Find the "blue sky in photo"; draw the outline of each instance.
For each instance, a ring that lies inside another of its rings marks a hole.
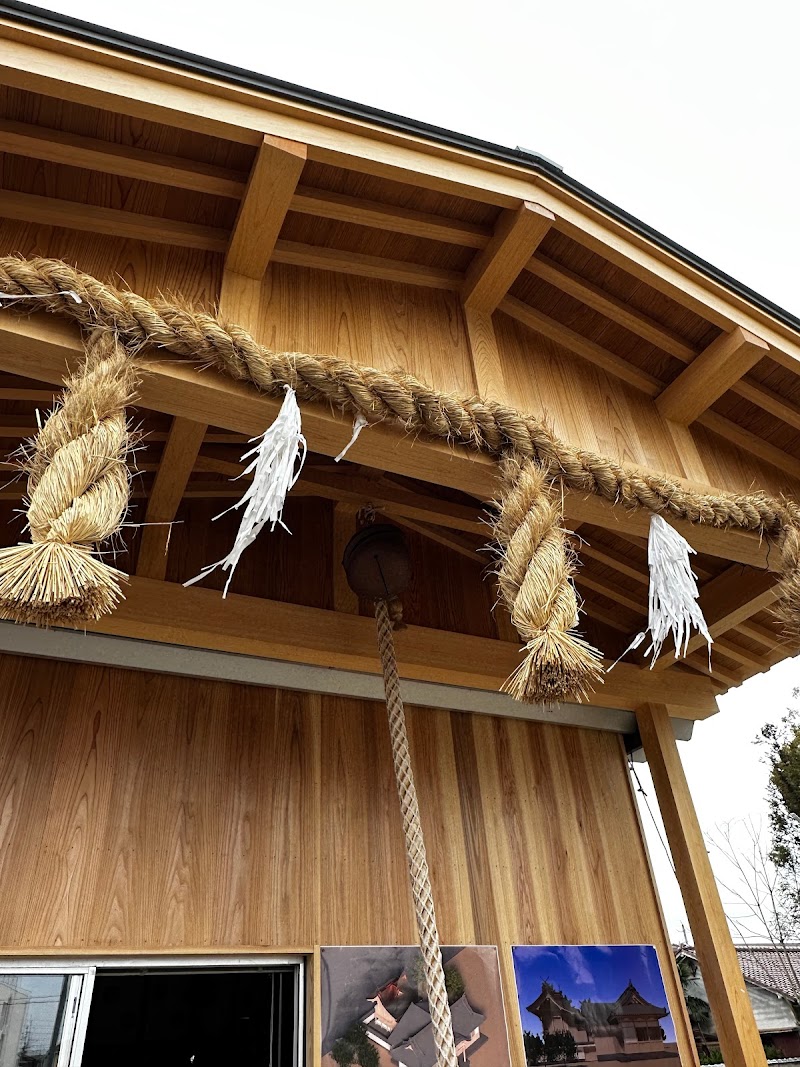
[[[616,1001],[630,980],[644,998],[658,1006],[667,1006],[667,999],[655,949],[645,945],[624,945],[620,946],[514,946],[512,950],[522,1028],[533,1033],[542,1033],[541,1021],[525,1009],[540,995],[543,980],[549,982],[568,997],[577,1008],[584,999],[607,1002]],[[660,1021],[669,1042],[675,1040],[674,1029],[670,1018],[666,1017]]]

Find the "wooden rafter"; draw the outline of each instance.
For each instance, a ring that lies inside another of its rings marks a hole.
[[[237,216],[226,257],[226,269],[248,278],[259,279],[263,276],[269,263],[307,158],[306,145],[265,135],[260,145]]]
[[[721,335],[689,364],[657,397],[656,405],[664,417],[684,425],[692,423],[735,383],[741,379],[759,360],[769,352],[769,346],[759,338],[739,326],[730,332]]]
[[[453,291],[459,291],[463,282],[463,275],[459,272],[406,261],[396,260],[322,246],[284,240],[278,240],[272,258],[274,262],[407,284]]]
[[[0,216],[13,220],[61,227],[111,236],[125,237],[179,247],[224,252],[228,244],[228,233],[223,229],[113,208],[104,207],[27,193],[0,190]]]
[[[466,307],[489,314],[497,307],[554,222],[554,215],[548,210],[535,203],[525,201],[514,211],[508,211],[501,215],[491,239],[484,249],[477,253],[467,271],[462,288],[462,300]]]
[[[397,515],[392,517],[396,523],[468,559],[474,563],[481,562],[482,558],[476,545],[468,540],[464,535],[453,531],[445,530],[439,526],[432,526]]]
[[[582,302],[596,311],[684,362],[690,362],[696,355],[695,350],[675,333],[637,309],[628,302],[617,297],[569,269],[539,253],[526,264],[527,270],[556,288]]]
[[[629,304],[565,267],[538,253],[527,265],[527,270],[592,308],[607,318],[646,340],[687,365],[700,354],[678,335]],[[793,405],[759,382],[744,377],[730,384],[730,391],[800,431],[800,409]]]
[[[662,387],[658,379],[637,367],[622,357],[594,342],[519,299],[506,296],[501,303],[498,309],[542,335],[571,351],[649,396],[656,398]]]
[[[422,524],[427,524],[467,533],[488,535],[488,527],[481,519],[478,507],[473,508],[432,497],[423,496],[410,491],[385,485],[384,480],[350,473],[347,469],[333,472],[308,464],[304,468],[301,478],[292,491],[293,495],[315,496],[358,507],[369,507],[396,520],[403,518]],[[198,472],[221,474],[230,478],[239,477],[242,466],[205,448],[198,457],[195,468]]]
[[[261,433],[276,415],[281,402],[218,374],[198,374],[192,366],[178,361],[163,361],[142,356],[148,368],[139,388],[141,406],[206,423],[249,436]],[[398,434],[393,428],[376,425],[363,433],[347,455],[350,460],[419,480],[458,489],[486,502],[497,493],[497,468],[494,460],[483,454],[453,449],[446,443],[422,440]],[[0,370],[57,384],[63,379],[65,363],[74,366],[83,351],[79,337],[65,322],[41,315],[28,318],[0,315]],[[675,520],[674,525],[691,540],[696,550],[758,567],[777,567],[776,554],[755,535],[741,530],[722,530]],[[565,515],[571,520],[585,521],[615,531],[647,536],[650,515],[644,511],[624,511],[595,495],[568,493],[565,499]],[[322,405],[309,404],[303,409],[304,428],[311,450],[327,456],[337,456],[351,433],[345,421]]]
[[[195,191],[238,200],[245,194],[246,178],[231,169],[193,161],[185,158],[62,131],[0,118],[0,140],[4,152],[22,156]]]
[[[206,424],[175,416],[172,424],[148,501],[137,562],[137,574],[147,578],[165,578],[170,525],[174,519],[185,491],[207,428]]]
[[[350,223],[355,225],[387,231],[469,248],[483,249],[492,237],[491,230],[477,224],[417,210],[368,200],[300,185],[291,203],[291,211],[298,213]]]

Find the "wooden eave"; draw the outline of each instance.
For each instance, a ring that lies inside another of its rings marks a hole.
[[[61,256],[102,278],[120,271],[134,288],[190,287],[186,297],[214,305],[269,345],[313,344],[315,329],[297,321],[282,294],[312,289],[361,305],[377,294],[372,332],[334,338],[341,355],[361,363],[397,364],[400,349],[422,364],[438,387],[492,395],[548,416],[572,443],[634,467],[648,467],[707,490],[786,492],[800,499],[800,336],[793,328],[539,172],[413,135],[0,20],[0,205],[4,252]],[[259,595],[238,596],[235,611],[209,589],[180,590],[195,561],[184,536],[189,514],[210,516],[241,493],[230,481],[247,436],[262,431],[278,405],[243,385],[147,354],[137,415],[146,434],[134,486],[135,520],[176,527],[153,525],[127,538],[134,581],[126,606],[97,628],[107,632],[335,666],[343,639],[353,648],[352,665],[369,670],[367,624],[334,576],[337,551],[358,507],[370,505],[405,528],[431,581],[445,567],[453,583],[475,589],[473,608],[488,618],[435,610],[418,591],[410,596],[408,636],[399,639],[410,677],[494,689],[513,664],[518,642],[508,620],[494,613],[481,547],[487,536],[481,504],[497,492],[493,462],[377,426],[364,433],[340,467],[330,463],[350,433],[339,415],[307,405],[303,423],[313,455],[290,506],[324,527],[331,546],[323,594],[262,582]],[[770,615],[776,556],[752,534],[687,526],[715,645],[713,679],[703,649],[651,673],[638,661],[619,666],[602,687],[605,706],[631,708],[650,698],[689,718],[712,713],[715,694],[791,655]],[[587,632],[612,660],[643,625],[647,607],[646,514],[624,512],[597,498],[568,494],[565,515],[586,542],[576,585],[585,601]],[[0,315],[0,441],[7,451],[35,429],[35,415],[82,349],[76,331],[50,317],[20,318]],[[408,326],[395,347],[393,323],[378,320],[391,296],[449,325],[452,358],[438,357],[437,338]],[[23,491],[13,482],[0,489],[0,505],[10,516]],[[599,426],[630,418],[642,426],[629,439]],[[268,636],[290,623],[300,635],[291,648]],[[256,643],[245,638],[248,617],[262,635]],[[587,397],[605,397],[594,414]]]

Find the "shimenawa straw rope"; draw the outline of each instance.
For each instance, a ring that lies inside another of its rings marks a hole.
[[[528,703],[548,703],[568,699],[579,700],[588,695],[603,674],[601,654],[576,632],[579,611],[577,594],[572,579],[575,565],[561,511],[560,497],[547,473],[535,462],[510,459],[503,463],[503,473],[509,488],[500,505],[494,527],[499,556],[497,575],[500,594],[521,637],[526,641],[525,658],[502,688],[516,699]]]
[[[800,632],[800,505],[763,494],[702,494],[652,472],[627,470],[608,458],[573,447],[556,437],[543,420],[496,402],[440,392],[401,370],[386,372],[333,357],[273,351],[260,345],[241,327],[223,324],[216,316],[162,300],[151,302],[133,293],[113,288],[57,260],[0,257],[0,292],[10,296],[35,295],[47,309],[68,316],[85,328],[110,330],[131,358],[148,345],[207,366],[215,366],[238,380],[245,380],[276,396],[288,385],[294,388],[300,401],[326,401],[352,416],[362,415],[370,424],[384,419],[399,422],[405,430],[448,440],[452,445],[483,451],[499,458],[513,454],[519,461],[532,460],[542,472],[566,489],[593,493],[628,508],[645,507],[651,512],[721,528],[729,527],[754,531],[775,541],[781,553],[783,570],[781,614],[788,629]],[[98,610],[110,610],[108,598],[101,598]],[[19,618],[32,617],[21,609]],[[568,575],[568,563],[560,569]]]
[[[27,517],[32,541],[0,550],[0,617],[44,625],[74,624],[111,612],[122,595],[119,583],[127,577],[92,554],[94,546],[118,532],[129,503],[129,474],[126,461],[130,443],[125,410],[133,395],[137,370],[113,333],[101,330],[89,338],[85,359],[75,374],[67,378],[61,399],[35,438],[20,449],[19,464],[28,477]]]

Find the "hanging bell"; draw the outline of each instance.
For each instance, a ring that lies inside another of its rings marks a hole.
[[[342,563],[345,570],[349,586],[356,595],[371,600],[389,600],[402,594],[409,585],[411,574],[409,554],[404,536],[397,526],[385,523],[379,523],[366,526],[356,532],[345,547]]]

